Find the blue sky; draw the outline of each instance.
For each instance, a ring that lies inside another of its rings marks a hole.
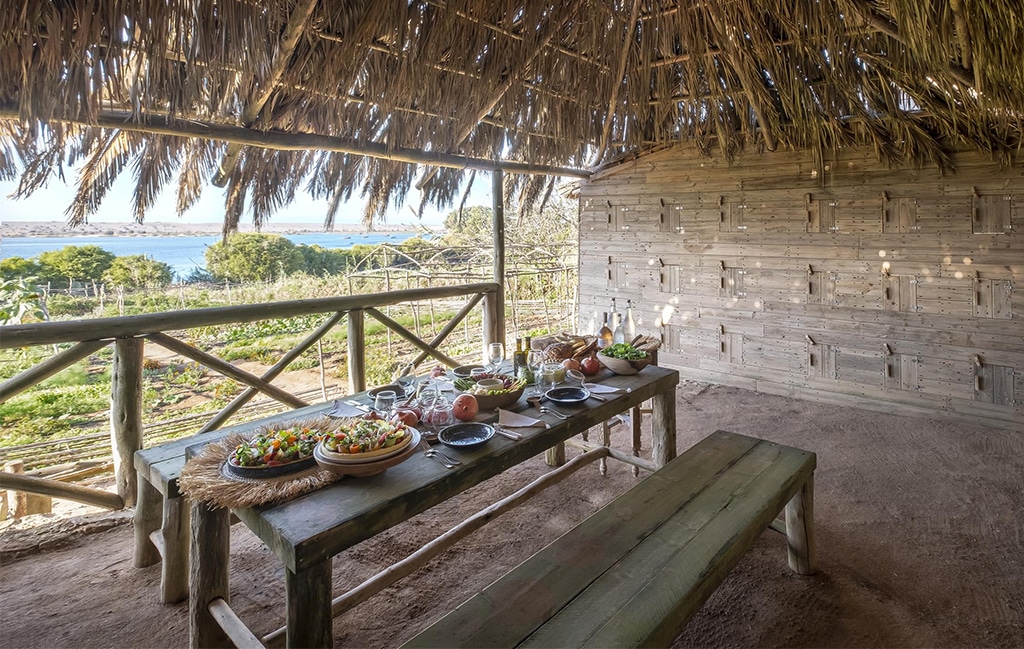
[[[0,221],[64,221],[66,209],[74,195],[74,187],[54,177],[47,186],[25,199],[16,200],[10,197],[17,187],[16,181],[0,182]],[[146,216],[146,223],[167,222],[188,223],[221,223],[223,216],[224,190],[208,184],[197,204],[180,217],[175,212],[175,195],[173,187],[163,192],[154,207]],[[90,216],[90,223],[115,222],[127,223],[132,221],[132,174],[123,174],[108,193],[96,215]],[[307,194],[301,192],[292,204],[270,216],[270,223],[322,224],[327,208],[327,201],[315,200]],[[419,195],[415,190],[407,198],[403,206],[389,214],[386,223],[390,225],[413,224],[440,225],[450,209],[440,211],[429,205],[420,221],[413,211],[419,203]],[[365,202],[356,197],[341,208],[336,219],[336,227],[351,226],[360,227]],[[479,174],[466,205],[491,205],[489,176]],[[69,170],[65,176],[73,183],[74,172]]]

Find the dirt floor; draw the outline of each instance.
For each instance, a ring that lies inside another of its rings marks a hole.
[[[681,383],[678,393],[679,451],[717,429],[745,433],[818,453],[815,505],[819,571],[814,577],[796,577],[787,569],[784,537],[768,530],[678,638],[675,647],[1020,647],[1024,641],[1024,435],[1000,430],[807,402],[696,383]],[[133,569],[131,519],[124,513],[112,516],[89,515],[28,529],[8,529],[0,538],[0,647],[182,647],[187,645],[187,605],[163,606],[156,601],[160,567]],[[628,467],[612,461],[606,478],[591,466],[481,530],[421,570],[335,620],[335,644],[340,647],[385,647],[399,644],[635,483]],[[334,559],[335,592],[357,584],[472,513],[546,471],[539,457]],[[282,625],[283,577],[281,564],[241,525],[232,528],[232,606],[258,635]]]

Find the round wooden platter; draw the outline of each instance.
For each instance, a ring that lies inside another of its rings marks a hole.
[[[339,462],[331,458],[339,455],[331,452],[329,457],[324,452],[321,444],[314,449],[314,457],[318,465],[322,468],[340,475],[359,477],[367,477],[380,474],[387,469],[403,462],[413,455],[417,450],[420,440],[420,433],[414,429],[410,429],[412,433],[410,441],[397,453],[382,458],[370,459],[360,462]]]
[[[362,464],[385,459],[403,452],[407,446],[413,442],[413,434],[419,432],[415,429],[408,426],[407,430],[409,434],[403,438],[401,442],[391,447],[356,454],[348,453],[339,453],[328,450],[321,441],[318,445],[320,455],[327,460],[336,464]]]

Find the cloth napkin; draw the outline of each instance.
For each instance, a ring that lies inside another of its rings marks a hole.
[[[365,414],[365,411],[343,402],[339,400],[335,400],[334,405],[331,410],[326,413],[328,417],[359,417]]]
[[[498,409],[498,424],[502,426],[523,428],[532,427],[548,427],[544,421],[502,409]]]
[[[592,393],[597,394],[605,394],[622,392],[622,389],[600,384],[590,383],[585,383],[584,387]]]

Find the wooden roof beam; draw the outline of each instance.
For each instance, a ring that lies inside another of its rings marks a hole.
[[[463,19],[519,41],[524,40],[522,35],[505,28],[469,15],[462,11],[449,8],[445,3],[438,0],[424,0],[425,4],[441,9]],[[552,49],[577,60],[596,66],[604,72],[610,71],[608,66],[602,62],[565,47],[559,43],[549,44]]]
[[[295,50],[307,22],[317,4],[317,0],[300,0],[290,16],[269,73],[258,93],[245,107],[239,120],[239,124],[244,127],[252,126],[279,83]],[[242,147],[236,143],[230,143],[212,180],[215,186],[222,187],[226,185],[230,175],[236,167]]]
[[[619,57],[618,64],[616,68],[617,74],[613,79],[612,91],[610,96],[606,113],[599,147],[592,160],[591,166],[597,165],[603,156],[607,146],[612,124],[617,108],[619,91],[625,82],[625,70],[632,39],[637,27],[637,19],[639,12],[640,0],[634,0],[630,16]]]
[[[393,146],[382,143],[308,133],[290,133],[276,130],[262,131],[244,127],[191,119],[182,119],[150,114],[136,115],[127,111],[101,111],[93,121],[73,115],[53,115],[47,120],[89,127],[96,127],[222,141],[276,150],[301,151],[319,150],[358,155],[404,163],[489,171],[500,170],[513,173],[589,178],[590,172],[584,169],[480,158]],[[17,105],[0,106],[0,120],[21,120]]]

